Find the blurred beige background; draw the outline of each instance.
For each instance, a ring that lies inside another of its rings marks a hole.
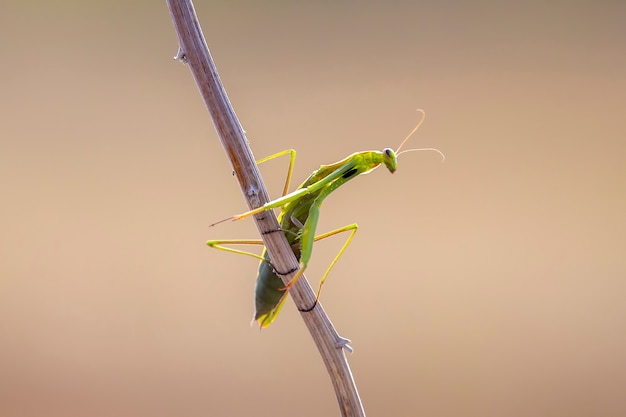
[[[320,164],[334,162],[355,151],[396,146],[419,118],[415,108],[426,109],[427,119],[409,147],[439,147],[448,156],[444,164],[435,153],[404,154],[393,177],[382,169],[342,187],[325,202],[319,231],[358,221],[359,233],[327,282],[321,300],[341,334],[352,339],[355,352],[349,359],[369,416],[626,416],[626,53],[626,7],[615,2],[521,2],[504,6],[499,2],[446,2],[446,6],[415,2],[299,2],[198,1],[196,7],[212,54],[257,158],[291,147],[297,149],[296,184]],[[246,208],[188,68],[172,60],[178,44],[165,2],[4,2],[0,5],[0,114],[0,193],[0,416],[303,416],[338,415],[335,399],[321,360],[291,301],[275,324],[262,333],[250,325],[256,261],[208,249],[203,243],[210,238],[255,237],[252,221],[207,228],[210,223]],[[307,276],[315,284],[343,240],[318,243]],[[286,160],[261,167],[274,196],[281,190]],[[303,401],[310,410],[305,414],[295,412]]]

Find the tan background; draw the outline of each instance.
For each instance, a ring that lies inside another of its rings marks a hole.
[[[435,6],[413,2],[320,2],[305,6],[293,2],[209,1],[196,4],[202,25],[223,80],[258,158],[289,147],[297,148],[296,183],[322,163],[335,162],[353,151],[396,146],[417,120],[416,108],[426,109],[427,120],[409,146],[434,146],[447,153],[445,164],[433,153],[404,154],[394,177],[381,169],[338,190],[325,204],[319,231],[357,221],[362,229],[328,281],[321,300],[342,335],[351,338],[356,351],[349,359],[369,416],[626,416],[626,105],[626,8],[614,2],[527,3],[503,7],[499,2]],[[208,229],[210,223],[246,208],[188,68],[172,60],[178,43],[164,2],[3,2],[0,17],[1,95],[0,416],[337,416],[336,402],[323,365],[292,303],[266,332],[249,327],[256,261],[207,249],[208,238],[254,237],[255,229],[250,221]],[[317,245],[308,277],[316,282],[342,241],[337,239]],[[286,164],[285,159],[262,167],[273,196],[280,192]],[[308,413],[295,412],[304,401]]]

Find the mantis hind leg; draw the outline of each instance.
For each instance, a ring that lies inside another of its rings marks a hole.
[[[351,232],[348,238],[333,260],[320,281],[315,300],[311,307],[304,309],[298,309],[302,312],[308,312],[313,310],[316,306],[321,293],[322,286],[330,272],[344,252],[350,243],[358,229],[357,224],[351,224],[317,236],[313,240],[317,241],[347,231]],[[265,256],[265,249],[261,256],[254,253],[228,247],[223,245],[263,245],[262,240],[211,240],[206,243],[209,247],[228,252],[244,255],[258,259],[264,262],[270,262]],[[260,323],[262,328],[269,326],[275,319],[283,305],[286,299],[287,291],[303,274],[306,266],[301,264],[299,270],[289,283],[284,287],[278,289],[283,291],[283,295],[273,308],[261,316],[255,317]],[[256,292],[258,293],[258,286]]]
[[[358,229],[358,225],[354,223],[322,234],[315,237],[314,240],[318,241],[337,234],[350,231],[350,235],[345,242],[331,263],[322,277],[319,284],[314,304],[310,307],[299,311],[304,312],[312,311],[316,306],[320,296],[322,287],[329,274],[339,259],[343,254],[353,239]],[[284,289],[287,290],[292,287],[303,274],[306,268],[307,267],[301,263],[300,268],[296,274],[287,285]]]
[[[260,255],[250,252],[236,249],[228,247],[222,245],[259,245],[263,246],[264,244],[262,240],[210,240],[205,243],[210,247],[215,249],[222,250],[228,252],[249,256],[258,259],[262,261],[266,261],[266,259]]]
[[[349,245],[354,237],[358,229],[358,225],[354,223],[343,227],[323,234],[316,237],[315,240],[320,240],[343,232],[350,231],[350,234],[346,241],[329,266],[325,273],[322,277],[320,281],[316,297],[316,303],[319,298],[321,291],[322,286],[330,272]]]
[[[320,281],[316,295],[315,304],[319,298],[322,286],[333,268],[339,259],[343,254],[353,239],[358,229],[358,225],[354,223],[319,235],[314,238],[315,242],[334,235],[348,231],[352,232],[351,233],[325,272]],[[235,249],[223,245],[264,245],[263,240],[253,239],[242,239],[240,240],[210,240],[205,243],[210,247],[228,252],[247,256],[264,261],[268,261],[265,257],[251,252]],[[304,273],[306,266],[301,264],[298,271],[287,285],[282,289],[287,291]],[[311,311],[315,305],[304,311]]]

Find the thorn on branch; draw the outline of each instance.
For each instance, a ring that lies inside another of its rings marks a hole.
[[[186,54],[180,46],[174,59],[181,62],[181,63],[186,64],[188,63],[188,59]]]

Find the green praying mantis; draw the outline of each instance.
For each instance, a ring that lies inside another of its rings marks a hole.
[[[392,174],[397,170],[397,157],[403,153],[413,151],[434,151],[445,157],[439,150],[432,148],[411,149],[400,152],[401,148],[423,122],[425,113],[421,110],[422,117],[416,126],[401,143],[397,150],[386,148],[381,151],[369,151],[357,152],[335,163],[321,166],[315,171],[293,192],[288,193],[295,161],[296,152],[292,149],[283,151],[257,161],[258,164],[289,154],[290,160],[287,176],[282,196],[259,207],[241,214],[232,216],[210,225],[211,227],[229,220],[240,220],[265,211],[280,208],[279,221],[280,229],[275,231],[284,233],[299,263],[298,271],[286,286],[278,275],[287,275],[295,271],[279,272],[274,270],[265,247],[261,255],[229,247],[223,245],[263,245],[262,240],[210,240],[206,244],[213,248],[253,257],[260,260],[255,293],[255,310],[254,321],[258,321],[261,328],[267,327],[275,320],[285,301],[290,287],[303,275],[311,258],[314,242],[344,232],[350,232],[348,237],[320,280],[314,304],[310,308],[302,311],[310,311],[315,307],[325,280],[354,237],[358,228],[357,224],[353,223],[319,235],[315,235],[322,203],[331,193],[350,180],[362,174],[367,174],[383,164]]]

